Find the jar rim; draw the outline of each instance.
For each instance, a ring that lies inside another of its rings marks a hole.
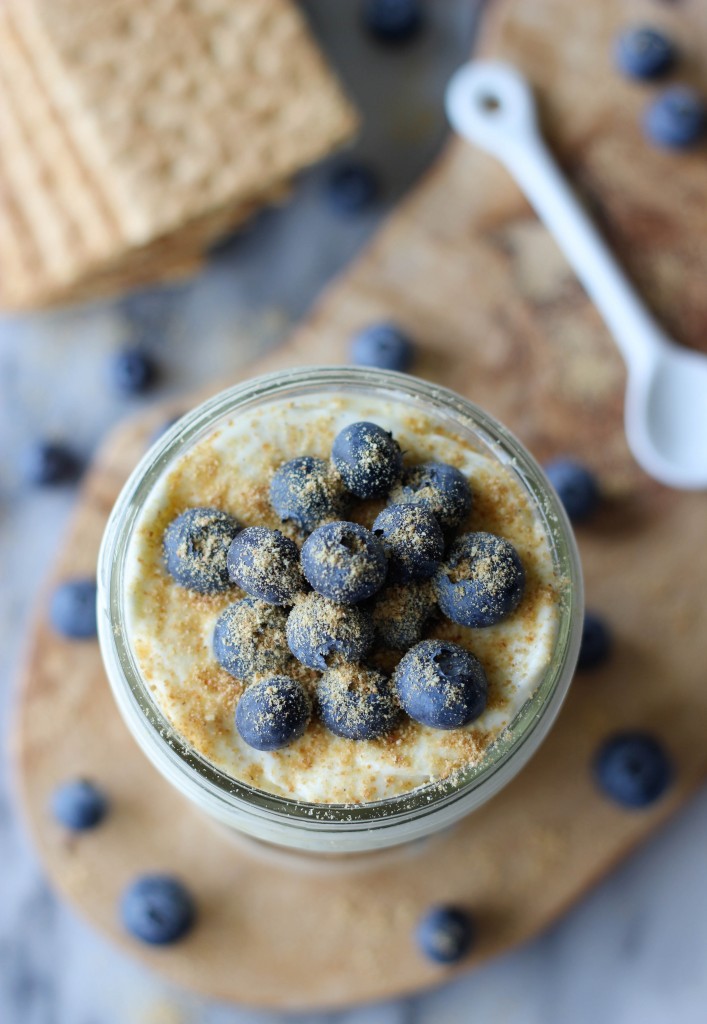
[[[398,372],[347,366],[313,366],[280,371],[249,379],[206,400],[181,418],[146,453],[125,484],[109,518],[98,560],[98,626],[104,663],[118,705],[139,745],[163,774],[218,819],[251,834],[286,845],[307,846],[316,843],[315,835],[337,836],[381,832],[374,845],[392,845],[390,830],[406,824],[404,840],[432,831],[428,816],[435,815],[434,830],[461,817],[503,786],[531,756],[555,719],[569,686],[579,650],[582,616],[582,574],[574,537],[564,509],[537,462],[511,432],[478,406],[447,388]],[[534,692],[486,751],[480,763],[457,771],[451,780],[435,782],[396,796],[362,804],[310,803],[268,793],[237,780],[208,761],[173,727],[144,682],[126,628],[124,575],[127,551],[132,532],[152,488],[169,466],[223,418],[270,400],[335,389],[360,390],[393,399],[424,402],[425,411],[451,419],[457,427],[465,427],[513,472],[530,495],[548,537],[560,586],[559,618],[552,658]],[[355,849],[356,838],[343,845]],[[283,826],[290,839],[280,836]]]

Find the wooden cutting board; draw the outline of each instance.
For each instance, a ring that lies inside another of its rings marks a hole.
[[[97,927],[174,981],[213,996],[266,1007],[332,1007],[424,989],[454,973],[425,963],[410,937],[415,918],[432,902],[447,900],[467,905],[478,918],[478,943],[463,970],[537,933],[679,806],[705,777],[707,559],[704,554],[707,495],[672,492],[647,479],[628,456],[621,425],[624,372],[609,337],[557,250],[502,169],[491,159],[452,139],[438,164],[280,352],[251,369],[253,373],[290,365],[345,361],[348,338],[356,328],[384,317],[398,319],[420,342],[415,373],[458,389],[507,423],[540,458],[570,452],[595,467],[607,497],[601,515],[579,533],[590,605],[608,616],[616,633],[616,651],[607,667],[577,678],[555,729],[531,764],[499,797],[447,834],[410,849],[359,861],[313,863],[232,839],[204,822],[151,768],[126,731],[112,702],[95,642],[68,643],[50,632],[43,602],[32,632],[15,731],[19,784],[26,817],[48,873],[65,895]],[[482,50],[517,62],[537,88],[548,137],[650,305],[679,340],[696,348],[707,346],[707,158],[704,150],[681,156],[654,150],[641,138],[640,111],[655,90],[620,80],[611,67],[611,41],[620,25],[637,21],[663,24],[682,46],[684,76],[707,90],[707,6],[699,0],[664,6],[648,1],[501,0],[491,10]],[[92,571],[109,508],[164,411],[122,426],[105,444],[83,486],[76,513],[49,582]],[[664,741],[675,763],[676,779],[668,796],[647,812],[626,812],[598,795],[588,772],[593,752],[606,735],[622,727],[648,728]],[[117,896],[128,879],[145,870],[173,870],[187,881],[199,902],[200,924],[185,942],[165,950],[144,949],[123,934],[116,915]],[[97,779],[111,795],[114,810],[103,827],[78,838],[66,838],[46,813],[47,798],[58,781],[79,773]]]

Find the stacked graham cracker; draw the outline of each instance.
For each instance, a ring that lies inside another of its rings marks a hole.
[[[291,0],[38,0],[0,0],[0,305],[17,309],[75,301],[189,274],[199,267],[205,248],[264,203],[282,196],[292,175],[344,142],[356,127],[356,117]]]

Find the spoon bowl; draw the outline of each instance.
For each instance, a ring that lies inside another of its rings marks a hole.
[[[559,169],[541,136],[532,89],[517,69],[501,62],[470,62],[452,77],[446,92],[447,115],[454,130],[498,158],[507,167],[555,239],[605,321],[626,363],[628,374],[625,408],[625,426],[628,443],[638,463],[654,478],[671,487],[686,489],[707,489],[707,355],[681,348],[667,337],[648,312]]]

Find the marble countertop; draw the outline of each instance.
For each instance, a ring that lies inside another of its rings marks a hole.
[[[309,306],[327,280],[356,254],[388,210],[430,162],[445,138],[441,99],[445,79],[470,51],[478,6],[465,0],[429,3],[430,21],[425,37],[411,48],[389,53],[373,47],[357,31],[353,1],[306,0],[313,25],[367,118],[356,152],[380,169],[385,195],[378,208],[354,220],[335,217],[321,197],[326,167],[300,176],[288,207],[262,213],[250,227],[216,254],[207,272],[191,284],[162,294],[147,310],[126,302],[0,322],[0,656],[3,739],[10,733],[13,686],[27,619],[73,503],[71,488],[32,493],[21,483],[16,455],[34,436],[54,434],[69,439],[87,458],[113,422],[152,399],[128,401],[114,397],[104,382],[107,355],[141,328],[140,317],[153,318],[148,345],[165,370],[155,397],[162,399],[232,374],[256,354],[277,345]],[[675,1020],[690,1024],[707,1021],[707,888],[704,865],[707,842],[707,793],[702,793],[672,824],[608,878],[546,934],[474,974],[422,997],[338,1014],[287,1018],[319,1024],[455,1024],[471,1020],[497,1024],[654,1024]],[[175,990],[135,965],[85,926],[50,891],[18,820],[7,759],[0,773],[0,1024],[274,1024],[283,1017],[209,1003]]]

